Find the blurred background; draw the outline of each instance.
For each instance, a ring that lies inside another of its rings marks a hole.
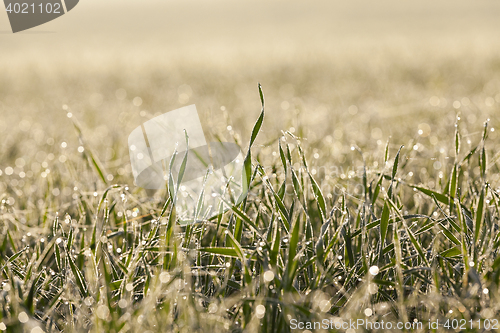
[[[196,104],[207,136],[234,137],[243,147],[247,145],[251,129],[260,111],[257,82],[262,84],[266,98],[266,120],[258,142],[266,156],[276,151],[276,145],[265,148],[287,130],[307,140],[308,153],[325,162],[344,163],[348,158],[353,143],[377,157],[390,136],[395,148],[409,141],[430,148],[430,156],[452,145],[455,117],[461,113],[470,145],[479,141],[482,123],[490,117],[493,128],[497,124],[500,100],[500,2],[492,0],[396,1],[254,1],[198,0],[178,1],[84,0],[67,15],[46,24],[24,32],[12,34],[5,11],[0,13],[0,127],[2,146],[1,170],[20,157],[30,161],[37,151],[43,151],[37,163],[61,154],[71,156],[79,145],[68,111],[77,119],[88,142],[108,168],[129,177],[127,137],[131,130],[153,116],[185,105]]]

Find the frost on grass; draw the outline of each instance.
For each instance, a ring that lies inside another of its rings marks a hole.
[[[224,332],[290,332],[290,321],[339,320],[362,318],[378,321],[429,321],[464,318],[470,320],[499,318],[500,272],[498,210],[500,181],[495,118],[483,125],[487,112],[498,112],[500,86],[488,84],[486,75],[475,79],[486,87],[480,91],[466,86],[467,95],[437,95],[421,85],[412,86],[414,99],[410,112],[398,106],[390,119],[382,117],[389,109],[376,85],[371,87],[372,98],[363,100],[345,88],[346,105],[308,100],[300,85],[269,88],[267,94],[277,96],[278,104],[269,106],[258,138],[251,150],[249,197],[226,213],[190,226],[177,225],[175,211],[168,199],[168,192],[147,193],[133,185],[130,166],[126,164],[123,126],[140,122],[130,118],[147,116],[152,97],[119,87],[99,92],[99,107],[108,107],[108,113],[87,117],[78,106],[65,105],[64,130],[50,131],[32,116],[16,121],[13,114],[0,125],[3,132],[6,121],[20,125],[2,144],[0,168],[0,331],[37,332]],[[220,125],[246,138],[235,138],[243,147],[253,136],[246,119]],[[239,100],[230,105],[228,92],[226,106],[215,108],[231,122],[227,109],[246,108]],[[116,105],[127,109],[112,121],[103,122]],[[413,122],[398,117],[400,113],[413,112],[420,118]],[[344,72],[338,73],[343,79],[357,81]],[[277,106],[282,122],[272,110]],[[250,114],[256,120],[260,108]],[[450,77],[439,78],[452,85]],[[315,120],[319,127],[308,126]],[[211,96],[203,96],[212,104]]]

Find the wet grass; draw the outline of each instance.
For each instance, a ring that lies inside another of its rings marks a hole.
[[[334,323],[362,318],[381,322],[422,322],[426,333],[430,321],[453,319],[473,321],[478,333],[477,320],[499,318],[500,306],[499,156],[494,116],[488,123],[486,114],[497,115],[500,102],[500,84],[490,76],[499,76],[495,61],[457,88],[453,84],[460,66],[427,73],[405,68],[383,72],[388,76],[373,75],[383,82],[392,82],[395,89],[412,91],[409,98],[389,94],[390,107],[379,104],[386,93],[378,83],[364,83],[365,98],[345,82],[357,82],[354,68],[342,73],[338,83],[345,99],[359,100],[345,105],[326,91],[315,101],[307,101],[308,96],[319,96],[303,82],[279,87],[269,78],[268,104],[255,88],[248,96],[207,92],[205,102],[213,95],[226,96],[231,105],[212,112],[226,117],[223,126],[247,154],[245,162],[250,190],[246,199],[229,211],[210,220],[188,226],[179,226],[167,190],[152,195],[133,185],[124,137],[129,133],[112,122],[101,123],[93,110],[125,109],[117,117],[133,129],[141,108],[155,108],[153,96],[140,92],[141,101],[115,86],[116,77],[107,81],[113,90],[90,94],[89,102],[66,106],[56,113],[61,132],[51,131],[32,118],[22,118],[5,140],[1,151],[0,270],[0,330],[11,332],[240,332],[291,332],[291,321],[313,321],[330,320]],[[240,121],[227,108],[240,107],[251,95],[254,111]],[[175,95],[181,105],[199,88],[180,86]],[[4,87],[3,109],[24,105]],[[319,115],[336,123],[319,123],[316,133],[306,120]],[[311,81],[307,75],[289,73],[280,75]],[[277,131],[273,120],[285,118]],[[397,115],[409,109],[408,117]],[[325,84],[328,76],[317,76]],[[148,118],[154,112],[144,111]]]

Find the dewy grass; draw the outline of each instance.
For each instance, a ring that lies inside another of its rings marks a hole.
[[[65,169],[46,164],[31,184],[12,181],[6,170],[2,177],[0,252],[0,331],[16,332],[291,332],[297,323],[341,323],[352,321],[422,323],[422,329],[415,325],[413,331],[427,332],[439,320],[437,331],[447,331],[443,324],[455,319],[470,331],[482,331],[487,322],[493,328],[500,312],[500,269],[499,189],[497,141],[488,141],[490,130],[486,122],[480,140],[465,150],[461,135],[462,120],[457,120],[455,136],[442,137],[451,143],[455,155],[452,160],[425,159],[419,167],[425,170],[418,178],[414,159],[420,143],[388,141],[384,154],[372,154],[355,147],[361,154],[363,168],[359,179],[353,172],[347,174],[362,185],[362,192],[328,191],[328,181],[341,186],[337,179],[328,178],[310,163],[310,147],[306,139],[287,131],[269,144],[276,153],[274,158],[265,155],[255,141],[264,123],[264,97],[259,84],[262,111],[252,131],[244,166],[249,195],[226,213],[193,225],[181,226],[176,223],[175,207],[166,192],[152,201],[142,190],[111,180],[93,148],[85,140],[79,125],[74,123],[81,146],[80,153],[59,159]],[[327,330],[317,326],[315,331]]]

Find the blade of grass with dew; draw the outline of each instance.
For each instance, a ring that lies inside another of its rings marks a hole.
[[[260,130],[264,119],[265,110],[265,106],[264,97],[260,83],[259,82],[258,86],[262,109],[260,115],[253,128],[247,153],[243,163],[244,165],[243,189],[250,189],[250,183],[252,171],[251,163],[251,149]]]
[[[300,218],[297,218],[293,226],[289,242],[287,264],[285,274],[284,284],[284,288],[286,291],[290,291],[292,287],[293,280],[296,270],[298,266],[298,258],[296,258],[297,250],[300,236],[300,232],[302,223]]]

